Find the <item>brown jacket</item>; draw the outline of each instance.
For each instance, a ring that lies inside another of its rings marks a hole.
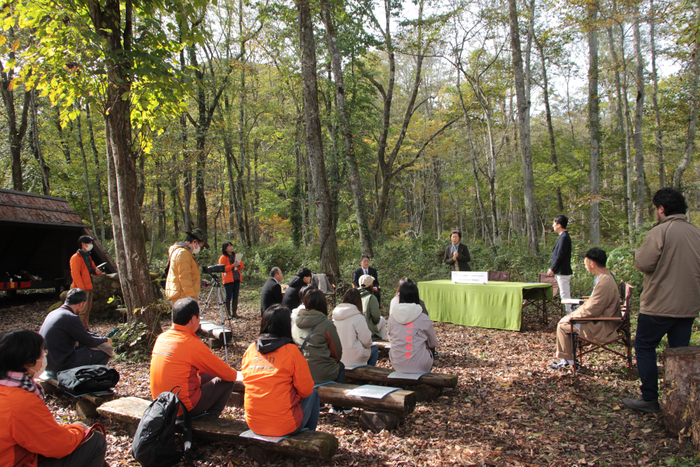
[[[567,321],[572,318],[597,317],[621,317],[621,312],[620,297],[618,287],[614,278],[608,271],[607,273],[601,274],[590,298],[581,306],[575,311],[563,318],[562,321]],[[614,337],[616,329],[619,323],[611,322],[597,322],[593,323],[581,323],[581,328],[579,332],[585,339],[597,342],[604,342],[609,340]]]
[[[648,232],[640,248],[635,251],[635,261],[637,269],[645,274],[640,302],[640,313],[653,316],[662,316],[680,318],[696,318],[700,309],[700,229],[689,223],[685,214],[674,214],[667,217]]]

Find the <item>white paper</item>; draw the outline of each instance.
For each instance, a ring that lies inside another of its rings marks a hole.
[[[583,300],[581,299],[562,299],[561,302],[563,304],[568,304],[577,305],[583,303]]]
[[[451,279],[453,283],[468,284],[488,284],[488,271],[452,271]]]
[[[376,341],[371,344],[379,347],[381,345],[384,349],[388,349],[392,347],[391,346],[389,342],[385,341]]]
[[[285,436],[278,437],[272,436],[267,436],[259,435],[255,433],[249,429],[238,436],[244,438],[248,438],[255,439],[267,442],[276,443],[287,437]]]
[[[400,389],[398,388],[388,387],[384,386],[370,385],[363,385],[354,389],[347,393],[347,395],[352,396],[369,398],[376,399],[381,399],[387,395]]]
[[[429,372],[425,373],[417,374],[402,373],[395,371],[393,372],[387,376],[387,378],[392,379],[400,379],[417,380],[425,374],[428,374]]]
[[[237,262],[240,262],[242,258],[242,253],[238,253],[235,256],[235,260],[233,261]]]

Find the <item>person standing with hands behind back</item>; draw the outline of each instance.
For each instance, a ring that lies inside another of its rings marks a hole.
[[[229,317],[234,318],[238,318],[237,311],[238,301],[241,279],[241,272],[244,267],[243,261],[235,261],[236,254],[232,242],[225,242],[222,246],[222,255],[217,263],[225,265],[225,271],[222,276],[222,279],[225,290],[225,306]]]
[[[572,273],[571,264],[571,253],[572,249],[571,240],[567,230],[568,218],[564,215],[557,215],[553,221],[552,228],[559,236],[553,250],[550,268],[547,272],[547,276],[554,276],[557,282],[561,299],[570,299],[570,285]],[[571,313],[572,309],[572,305],[566,305],[567,314]]]
[[[451,232],[451,240],[452,244],[446,248],[444,256],[444,263],[448,264],[450,268],[450,271],[470,271],[471,269],[469,265],[470,255],[467,246],[460,243],[461,237],[461,233],[458,229]]]
[[[188,297],[196,299],[198,298],[201,286],[201,276],[199,266],[194,256],[200,252],[202,248],[208,248],[207,238],[207,234],[200,229],[185,232],[186,236],[184,242],[177,242],[169,248],[169,254],[168,271],[165,289],[165,294],[173,306],[179,299]]]
[[[89,330],[89,315],[92,307],[93,291],[92,275],[98,276],[102,274],[101,270],[96,268],[95,264],[90,257],[90,252],[92,251],[94,238],[87,235],[82,235],[78,240],[80,247],[70,260],[70,267],[72,282],[71,288],[78,288],[84,290],[87,294],[87,299],[85,308],[81,311],[79,316],[86,330]]]

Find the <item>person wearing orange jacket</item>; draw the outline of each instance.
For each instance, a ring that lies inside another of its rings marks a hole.
[[[196,299],[188,297],[180,299],[174,304],[172,314],[173,324],[171,329],[159,335],[153,349],[150,370],[150,382],[151,392],[154,399],[162,393],[179,387],[178,396],[193,417],[207,412],[211,415],[218,417],[223,410],[232,391],[237,372],[212,352],[195,334],[200,324],[200,310]]]
[[[44,401],[44,394],[40,385],[35,382],[34,378],[43,372],[47,361],[42,336],[35,332],[27,330],[17,330],[0,334],[0,417],[0,466],[38,467],[105,467],[106,442],[102,433],[90,430],[83,423],[65,424],[58,424]]]
[[[243,357],[241,367],[246,387],[244,403],[246,421],[249,427],[254,433],[265,436],[284,436],[297,433],[304,428],[314,431],[317,425],[320,407],[319,397],[306,360],[292,339],[290,312],[284,305],[276,304],[268,308],[263,314],[261,324],[261,332],[258,340],[249,347]]]
[[[86,306],[79,316],[86,330],[90,330],[88,324],[90,311],[92,307],[93,291],[92,275],[98,276],[102,274],[101,270],[97,269],[95,264],[90,257],[90,252],[92,251],[94,238],[87,235],[82,235],[78,240],[80,247],[74,255],[70,259],[70,268],[72,280],[71,288],[78,288],[87,292],[88,297]]]
[[[225,291],[225,305],[229,318],[238,318],[237,311],[239,294],[241,279],[241,272],[244,267],[243,261],[235,261],[236,254],[232,242],[225,242],[222,246],[222,254],[219,259],[218,263],[225,266],[225,271],[222,276],[222,280]]]

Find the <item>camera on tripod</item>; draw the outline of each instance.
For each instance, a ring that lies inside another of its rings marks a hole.
[[[202,268],[202,272],[206,274],[220,273],[224,273],[225,271],[225,265],[219,264],[215,265],[209,266],[203,266]]]

